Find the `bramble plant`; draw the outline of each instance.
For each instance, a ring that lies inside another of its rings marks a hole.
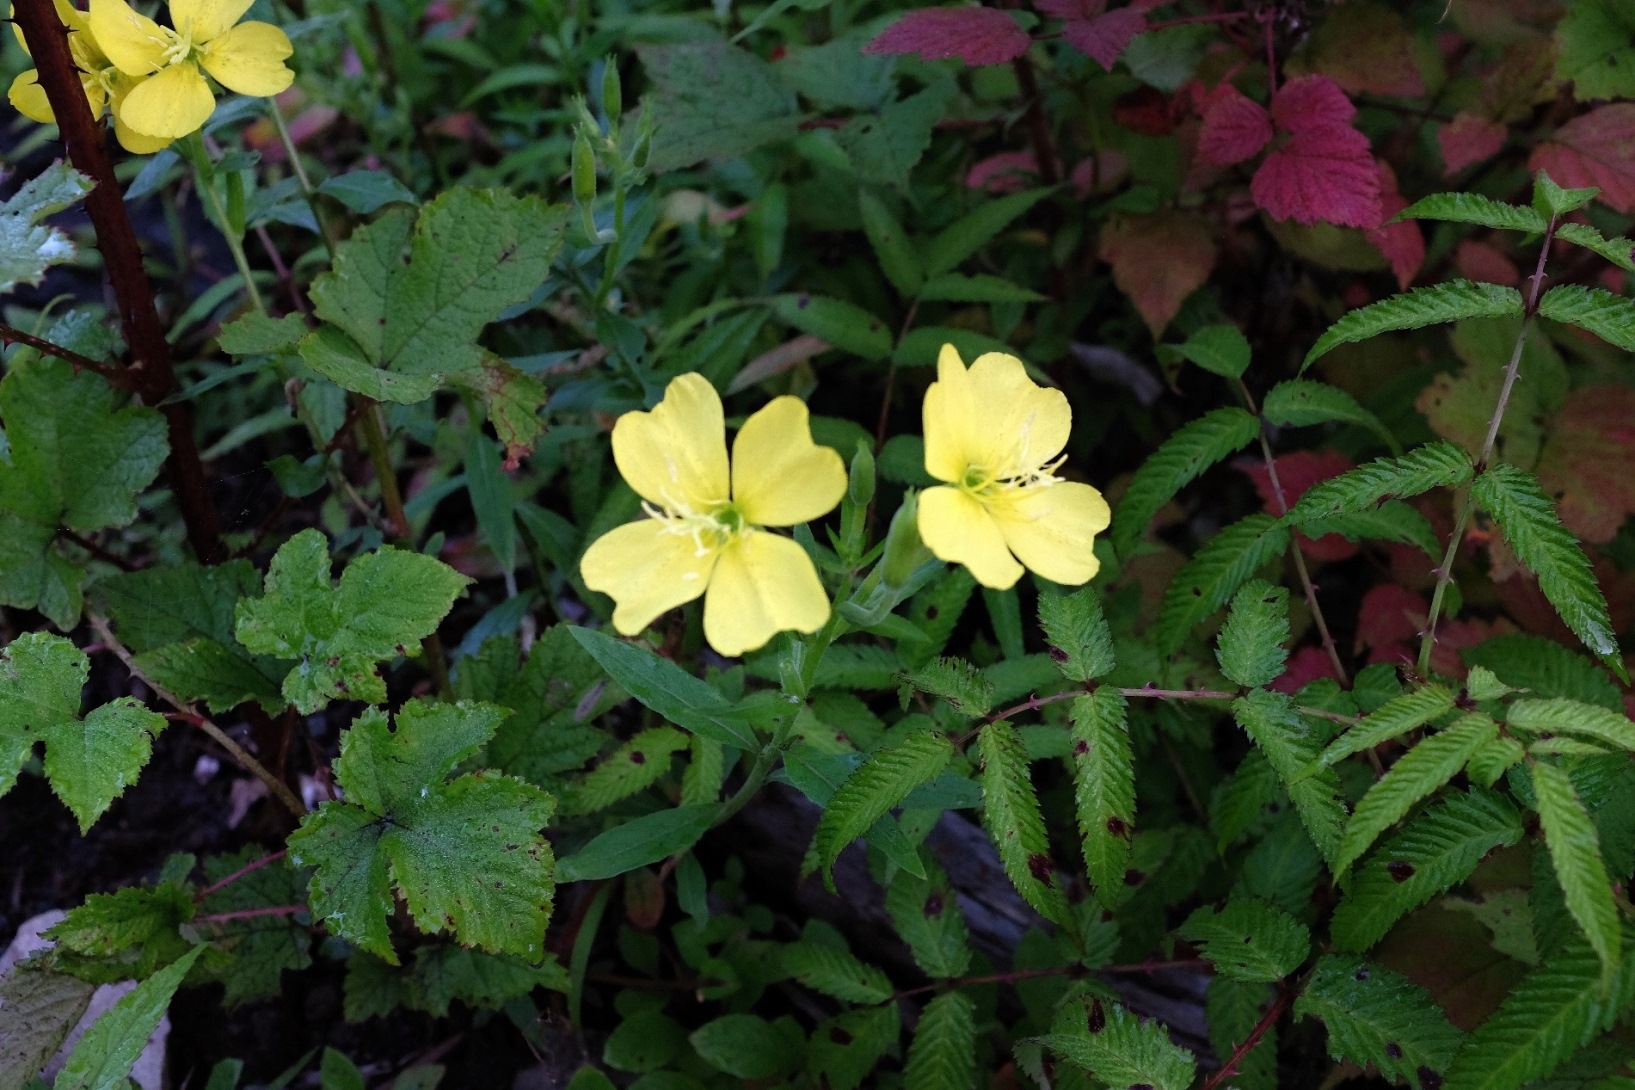
[[[0,817],[6,937],[49,908],[48,946],[0,973],[0,1088],[123,1086],[168,1009],[171,1085],[640,1088],[1237,1090],[1389,1084],[1424,1090],[1626,1090],[1635,1085],[1635,710],[1624,643],[1635,620],[1635,242],[1635,19],[1621,0],[1099,1],[909,8],[812,0],[698,6],[307,0],[14,0],[7,191],[0,203]],[[52,1064],[99,985],[136,982]]]

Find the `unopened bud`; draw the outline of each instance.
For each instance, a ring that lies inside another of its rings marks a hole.
[[[576,132],[572,154],[572,182],[574,198],[579,204],[587,206],[594,202],[597,188],[595,156],[588,136],[582,125]]]
[[[883,581],[887,587],[899,587],[906,584],[916,569],[933,556],[921,540],[917,526],[917,494],[911,490],[893,517],[887,535],[881,566]]]
[[[853,504],[860,508],[867,507],[874,495],[876,483],[875,461],[868,444],[860,440],[851,463],[849,475],[849,495]]]
[[[605,113],[610,122],[617,122],[622,114],[622,85],[617,65],[613,58],[606,59],[602,85],[602,104]]]

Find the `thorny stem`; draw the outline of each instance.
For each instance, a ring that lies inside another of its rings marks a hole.
[[[1288,1007],[1293,995],[1293,990],[1286,987],[1279,989],[1276,997],[1264,1015],[1226,1061],[1202,1086],[1200,1090],[1215,1090],[1226,1082],[1236,1071],[1239,1064],[1260,1042],[1264,1036],[1276,1023]]]
[[[51,0],[15,0],[13,17],[37,66],[39,81],[54,112],[71,164],[96,184],[85,201],[117,303],[123,335],[133,358],[127,382],[147,404],[158,406],[166,421],[169,442],[168,475],[195,555],[206,564],[222,559],[220,519],[212,501],[193,432],[191,408],[186,402],[166,402],[177,389],[169,345],[159,319],[154,293],[142,263],[142,254],[108,155],[104,132],[93,117],[68,46],[67,33]]]
[[[1559,219],[1552,214],[1542,240],[1534,272],[1529,278],[1529,292],[1522,323],[1517,335],[1499,394],[1474,471],[1476,476],[1486,471],[1495,451],[1499,432],[1517,377],[1526,342],[1535,318],[1545,278],[1545,266]],[[1417,668],[1422,676],[1429,675],[1437,625],[1465,530],[1475,510],[1474,492],[1467,490],[1466,497],[1457,514],[1447,549],[1436,572],[1437,578],[1420,647]]]
[[[76,370],[88,370],[100,375],[116,386],[124,387],[127,383],[127,377],[108,365],[93,360],[81,354],[25,332],[8,324],[0,323],[0,340],[22,344],[46,355],[60,359],[73,365]]]
[[[284,849],[255,860],[216,882],[200,890],[195,896],[195,902],[201,902],[220,890],[261,868],[283,859],[287,853]]]
[[[281,803],[299,820],[305,817],[307,809],[284,782],[274,775],[251,754],[215,724],[192,708],[187,702],[156,682],[138,667],[129,651],[113,633],[106,619],[95,613],[87,612],[87,619],[106,647],[124,663],[131,675],[138,678],[164,700],[178,710],[165,717],[186,722],[204,732],[226,751],[247,771],[256,776]]]

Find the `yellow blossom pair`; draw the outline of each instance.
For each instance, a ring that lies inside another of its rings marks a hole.
[[[652,517],[617,528],[591,544],[580,564],[586,584],[615,598],[614,627],[628,636],[640,632],[665,611],[704,596],[705,639],[722,655],[737,656],[761,647],[779,631],[815,632],[829,619],[830,605],[810,558],[795,541],[766,531],[817,519],[838,505],[848,483],[839,454],[813,443],[805,404],[790,396],[777,398],[745,421],[728,460],[721,400],[706,378],[690,373],[671,381],[663,400],[651,411],[626,413],[615,425],[612,442],[616,465]],[[982,584],[1002,590],[1015,584],[1025,566],[1056,583],[1082,585],[1097,573],[1092,539],[1109,524],[1109,507],[1094,488],[1055,477],[1069,433],[1072,413],[1062,392],[1034,385],[1017,357],[994,353],[983,355],[968,371],[952,346],[945,346],[923,407],[927,471],[947,484],[928,489],[920,496],[918,526],[926,546],[940,559],[965,564]]]
[[[201,128],[214,111],[215,99],[205,73],[231,91],[257,97],[276,95],[292,84],[294,74],[284,63],[293,50],[283,30],[261,22],[239,23],[253,0],[173,0],[169,11],[175,28],[165,27],[133,9],[125,0],[90,0],[89,12],[81,12],[67,0],[54,1],[94,117],[112,113],[117,138],[129,152],[151,153]],[[16,77],[7,96],[20,114],[48,124],[56,118],[33,69]]]

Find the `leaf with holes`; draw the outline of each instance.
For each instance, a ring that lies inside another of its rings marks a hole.
[[[1129,868],[1136,807],[1133,752],[1129,734],[1127,701],[1116,689],[1102,688],[1074,700],[1070,712],[1076,812],[1087,876],[1098,899],[1110,911],[1121,899],[1123,879]]]
[[[1019,734],[1008,722],[1002,721],[984,726],[978,735],[977,750],[983,790],[983,822],[998,851],[1005,873],[1025,901],[1047,919],[1062,924],[1068,917],[1068,906],[1057,875],[1040,806],[1029,775],[1026,750]]]

